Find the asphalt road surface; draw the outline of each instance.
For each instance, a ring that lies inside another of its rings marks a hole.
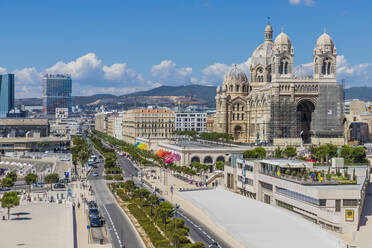
[[[121,248],[125,246],[125,248],[139,248],[143,247],[143,242],[140,238],[130,222],[129,218],[125,214],[118,204],[110,191],[105,181],[102,176],[103,168],[103,163],[97,164],[99,168],[94,168],[88,176],[87,178],[91,185],[99,208],[102,215],[105,219],[106,223],[106,227],[113,247],[116,248]],[[96,170],[100,175],[95,177],[91,173]],[[95,154],[98,155],[98,152],[93,148]]]

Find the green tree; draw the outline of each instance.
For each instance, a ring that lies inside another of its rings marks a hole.
[[[216,169],[219,170],[224,170],[224,162],[222,161],[217,161],[215,165]]]
[[[280,147],[277,147],[274,152],[274,157],[277,158],[282,158],[282,149],[281,151]]]
[[[345,145],[341,147],[341,152],[340,150],[341,156],[346,160],[344,161],[351,162],[352,162],[353,158],[352,160],[352,156],[353,148],[350,146]]]
[[[1,183],[1,187],[6,188],[8,188],[14,186],[14,183],[11,178],[6,177],[2,179]]]
[[[296,156],[297,154],[296,148],[292,146],[287,146],[283,151],[283,153],[287,158]]]
[[[140,188],[136,190],[135,195],[140,198],[140,206],[142,209],[143,205],[143,199],[144,199],[148,197],[150,193],[149,191],[145,189]]]
[[[152,217],[153,213],[153,209],[156,205],[157,204],[159,199],[158,198],[156,195],[153,194],[148,197],[146,203],[147,201],[147,203],[150,207],[150,214]]]
[[[38,176],[36,174],[30,173],[26,175],[25,180],[26,184],[28,184],[31,188],[31,184],[36,183],[38,178]]]
[[[173,216],[174,212],[174,210],[173,205],[168,202],[162,202],[158,207],[158,213],[161,218],[164,225],[164,231],[166,232],[167,219]]]
[[[261,159],[266,158],[266,150],[262,147],[256,147],[254,150],[256,154],[256,157]]]
[[[366,153],[363,147],[354,147],[351,155],[353,160],[353,162],[357,163],[361,163],[366,162]]]
[[[52,174],[48,174],[44,179],[44,182],[48,184],[50,184],[51,191],[52,189],[53,191],[52,185],[53,183],[57,183],[59,180],[59,175],[56,173],[50,173]]]
[[[135,185],[133,181],[132,180],[128,180],[124,182],[124,188],[127,195],[129,195],[129,193],[133,192],[135,188]]]
[[[194,242],[196,243],[192,243],[188,245],[187,244],[187,248],[205,248],[205,245],[203,243],[199,242]]]
[[[20,201],[17,195],[17,192],[13,191],[11,192],[5,192],[1,200],[1,204],[2,208],[7,208],[8,210],[8,221],[10,218],[10,208],[12,208],[19,205]]]
[[[17,181],[17,173],[14,171],[9,172],[6,176],[6,177],[11,179],[13,183]]]

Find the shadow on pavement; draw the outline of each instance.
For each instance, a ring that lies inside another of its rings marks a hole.
[[[19,212],[15,213],[10,214],[14,216],[23,215],[28,215],[31,213],[27,212]]]

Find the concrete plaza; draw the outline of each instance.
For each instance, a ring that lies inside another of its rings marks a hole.
[[[61,204],[53,203],[38,202],[34,203],[21,203],[21,205],[11,209],[11,220],[0,221],[0,232],[3,237],[1,240],[1,247],[16,247],[21,246],[27,248],[59,248],[74,247],[73,234],[73,227],[72,208],[71,203],[65,203]],[[0,216],[7,216],[7,209],[0,208]]]

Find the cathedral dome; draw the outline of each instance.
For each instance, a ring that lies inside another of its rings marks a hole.
[[[256,48],[251,57],[251,64],[253,67],[259,64],[265,65],[266,66],[270,64],[271,63],[272,51],[272,42],[264,42]]]
[[[226,83],[248,83],[248,80],[246,75],[242,70],[238,68],[236,64],[234,64],[230,70],[225,74],[224,81]]]
[[[287,34],[286,34],[282,31],[275,39],[274,44],[277,45],[291,45],[291,43],[290,39]]]
[[[325,31],[317,40],[316,46],[334,46],[334,44],[332,39]]]

